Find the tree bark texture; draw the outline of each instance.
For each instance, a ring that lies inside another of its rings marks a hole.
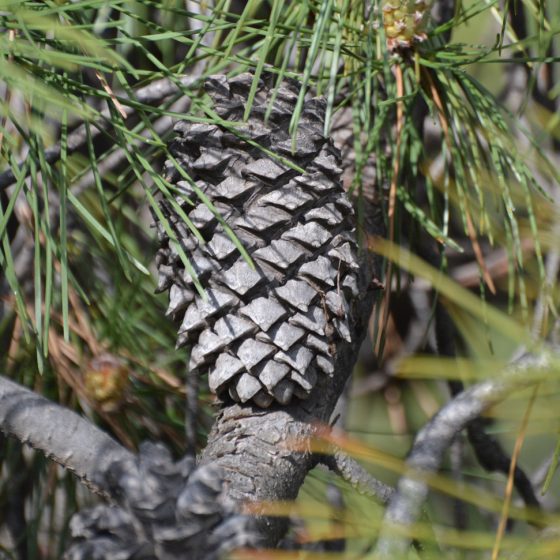
[[[109,497],[105,488],[101,487],[96,479],[96,474],[105,472],[112,463],[124,461],[133,457],[131,453],[86,419],[71,411],[54,403],[32,391],[17,384],[0,375],[0,429],[8,435],[14,436],[20,441],[44,453],[49,458],[71,471],[92,491],[105,497]]]
[[[355,363],[358,351],[367,330],[367,321],[371,313],[373,302],[373,291],[363,286],[363,297],[360,301],[359,320],[353,325],[352,342],[340,346],[336,359],[336,374],[332,379],[324,378],[315,388],[307,401],[297,401],[286,407],[264,409],[236,404],[226,406],[219,412],[200,460],[200,464],[215,463],[223,469],[230,497],[238,502],[261,502],[291,500],[295,499],[308,472],[315,466],[317,459],[311,451],[311,441],[314,435],[316,425],[328,423],[334,408]],[[262,517],[260,528],[265,544],[272,546],[281,538],[286,526],[286,519]]]

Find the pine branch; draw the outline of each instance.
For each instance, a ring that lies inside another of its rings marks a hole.
[[[504,400],[513,392],[546,381],[558,367],[558,349],[542,349],[539,354],[525,354],[513,363],[501,376],[475,385],[460,394],[443,407],[439,412],[419,433],[407,460],[407,471],[398,483],[396,491],[386,511],[376,550],[377,558],[396,558],[406,555],[410,542],[408,537],[395,536],[394,527],[399,527],[399,535],[405,535],[418,519],[429,491],[427,477],[439,470],[445,453],[450,447],[455,436],[488,408]]]
[[[154,82],[136,91],[133,101],[137,103],[148,104],[158,103],[186,88],[193,87],[200,77],[197,71],[176,80],[175,81],[165,78]],[[67,150],[68,156],[84,147],[88,141],[88,134],[84,123],[67,136]],[[90,138],[94,140],[113,126],[110,111],[107,109],[102,112],[101,117],[90,129]],[[46,150],[44,155],[46,163],[53,165],[61,159],[61,146],[59,142]],[[12,169],[8,169],[0,174],[0,190],[4,190],[15,183],[17,179]],[[135,106],[126,106],[127,98],[119,98],[127,118],[136,112]],[[17,164],[20,169],[25,165],[23,160]]]
[[[129,460],[133,455],[109,436],[97,428],[92,423],[69,410],[60,406],[0,375],[0,430],[6,434],[16,437],[21,443],[25,443],[42,452],[49,458],[71,471],[92,491],[105,497],[110,497],[104,487],[98,483],[98,473],[106,471],[113,462]]]
[[[385,504],[389,501],[394,492],[393,488],[376,479],[354,459],[338,448],[321,458],[321,462],[333,472],[338,475],[347,482],[360,493],[373,498],[380,503]]]

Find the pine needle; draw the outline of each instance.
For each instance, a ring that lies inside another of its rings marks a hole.
[[[526,436],[528,423],[538,391],[539,384],[533,390],[528,404],[516,439],[509,470],[505,493],[503,506],[492,553],[492,560],[498,560],[501,543],[504,535],[510,509],[514,484],[514,477],[518,459],[524,441]]]
[[[465,216],[467,228],[467,233],[471,242],[476,259],[479,265],[484,280],[488,286],[493,295],[497,292],[490,274],[477,238],[476,231],[473,225],[468,209],[464,207]],[[434,83],[429,71],[425,69],[424,75],[429,85],[433,100],[438,110],[438,116],[444,137],[450,153],[452,152],[451,139],[449,127],[442,102],[437,89]]]
[[[392,175],[389,196],[388,218],[389,222],[389,239],[392,244],[395,240],[395,216],[397,192],[397,186],[399,178],[401,146],[404,122],[403,99],[404,93],[403,72],[399,64],[394,65],[394,72],[396,84],[396,105],[397,109],[396,124],[396,136]],[[383,348],[384,334],[388,325],[390,309],[390,300],[392,288],[392,283],[393,263],[389,260],[387,264],[385,279],[386,290],[382,308],[383,310],[382,318],[375,350],[378,356],[382,356]]]

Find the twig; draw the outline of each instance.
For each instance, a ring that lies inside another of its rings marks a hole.
[[[496,294],[496,289],[489,271],[482,251],[478,240],[477,233],[474,227],[468,208],[466,206],[464,210],[466,218],[467,234],[469,238],[477,261],[480,267],[481,274],[492,294]],[[429,71],[424,68],[424,76],[429,87],[431,96],[438,111],[438,116],[444,139],[450,153],[452,153],[452,147],[451,136],[444,106],[435,83]]]
[[[510,471],[511,459],[503,449],[499,441],[485,432],[486,424],[483,418],[476,418],[466,425],[468,440],[472,447],[478,462],[486,470],[490,472],[501,472],[507,475]],[[435,330],[438,354],[444,356],[455,358],[457,354],[455,342],[456,331],[454,323],[442,303],[438,299],[435,309]],[[514,465],[514,480],[515,486],[527,506],[539,508],[540,504],[536,496],[531,482],[525,473],[519,466]],[[440,262],[435,253],[424,246],[421,250],[424,258],[435,267],[440,266]],[[448,385],[454,398],[464,390],[464,384],[458,380],[449,380]]]
[[[472,446],[479,464],[486,470],[490,472],[501,472],[508,476],[511,468],[511,459],[502,448],[500,442],[485,431],[484,419],[478,418],[467,425],[467,433],[469,442]],[[518,465],[514,465],[514,481],[515,487],[527,506],[537,508],[541,507],[537,498],[532,484],[530,480],[523,470]]]
[[[435,6],[436,12],[434,15],[434,22],[436,26],[443,24],[448,22],[455,17],[456,5],[455,0],[438,0]],[[444,43],[448,43],[451,37],[452,30],[454,29],[452,24],[447,31],[443,34],[443,39]]]
[[[379,503],[384,504],[388,502],[395,490],[391,487],[376,479],[354,459],[340,449],[336,449],[330,454],[325,454],[319,461],[348,483],[361,494],[374,498]]]
[[[28,524],[26,520],[25,513],[26,499],[30,496],[32,489],[32,483],[33,471],[26,462],[20,448],[15,456],[15,462],[5,461],[3,466],[6,470],[6,480],[9,480],[9,491],[7,494],[5,512],[3,516],[3,522],[13,542],[14,559],[23,560],[29,557],[28,546],[26,535],[28,528]],[[3,460],[6,448],[7,450],[7,437],[0,433],[0,447],[3,451],[2,456]]]
[[[551,375],[551,370],[558,369],[558,348],[552,349],[543,349],[539,355],[525,354],[507,368],[501,376],[478,384],[464,391],[448,403],[419,433],[407,461],[407,470],[401,479],[386,511],[376,549],[377,558],[397,558],[405,556],[411,540],[408,536],[399,537],[394,533],[397,526],[399,535],[404,535],[420,516],[421,510],[428,493],[428,477],[439,470],[445,452],[451,444],[457,433],[489,407],[503,400],[514,391],[534,385],[543,381]]]
[[[182,87],[188,88],[193,86],[200,77],[197,72],[180,78],[176,83],[167,78],[159,80],[135,91],[134,101],[146,104],[156,103],[180,91]],[[83,147],[89,139],[83,123],[67,136],[67,153],[71,154]],[[109,110],[104,110],[100,118],[95,124],[95,128],[91,128],[91,136],[92,140],[104,132],[112,125]],[[46,163],[53,165],[61,158],[61,145],[57,144],[45,150],[44,156]],[[0,190],[5,189],[17,181],[12,169],[6,169],[0,176]],[[128,118],[135,111],[134,107],[126,106],[122,108]],[[24,161],[18,163],[19,168],[23,167]]]
[[[396,85],[397,104],[396,125],[396,142],[393,165],[389,195],[388,217],[389,223],[389,242],[395,242],[395,216],[397,196],[397,189],[400,170],[400,158],[401,152],[402,132],[404,120],[404,106],[403,102],[404,92],[403,74],[401,66],[396,63],[394,70]],[[390,311],[390,305],[393,264],[389,259],[387,266],[385,275],[387,290],[383,302],[382,311],[381,326],[378,338],[376,342],[375,351],[378,356],[382,354],[383,350],[384,334],[387,328]]]
[[[99,485],[95,474],[105,472],[110,464],[116,461],[124,461],[134,457],[131,453],[90,422],[71,411],[0,375],[0,430],[8,435],[15,436],[21,443],[25,443],[42,452],[49,458],[71,471],[94,492],[105,497],[109,497],[105,489]]]
[[[331,471],[338,475],[352,486],[359,493],[372,498],[377,502],[381,504],[387,504],[393,496],[395,492],[394,488],[376,479],[354,459],[339,448],[333,447],[329,453],[321,457],[321,463],[328,467]],[[431,547],[435,550],[439,550],[436,537],[432,530],[431,524],[426,523],[426,529],[429,533],[430,537]],[[422,543],[415,539],[411,542],[421,557],[425,557],[425,551]]]
[[[98,163],[99,175],[103,177],[110,171],[114,171],[127,161],[127,151],[121,148],[118,148]],[[72,185],[72,193],[77,196],[92,185],[93,185],[95,180],[93,171],[90,170],[79,179],[76,183]],[[162,116],[153,123],[152,128],[155,133],[161,136],[173,126],[173,119],[168,116]],[[187,112],[190,106],[190,98],[181,98],[170,107],[170,111],[180,112]],[[152,132],[149,128],[140,132],[140,136],[149,137]],[[135,146],[140,144],[140,140],[133,140],[130,145]]]

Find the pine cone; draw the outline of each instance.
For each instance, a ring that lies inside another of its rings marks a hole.
[[[383,11],[383,22],[389,50],[406,49],[411,48],[415,43],[424,41],[427,37],[426,32],[427,24],[430,14],[431,0],[384,0],[382,9]]]
[[[160,290],[170,289],[169,314],[181,321],[177,346],[191,345],[190,374],[208,373],[210,389],[222,397],[267,407],[274,401],[287,405],[293,395],[305,400],[315,385],[318,375],[333,376],[337,343],[351,338],[352,301],[358,294],[358,267],[353,208],[342,188],[339,152],[323,133],[326,100],[307,96],[295,137],[294,151],[289,126],[300,88],[298,82],[287,80],[277,90],[272,88],[274,76],[268,74],[260,81],[248,121],[242,122],[253,75],[244,74],[237,77],[213,76],[205,84],[214,105],[213,109],[224,121],[224,126],[181,121],[174,128],[178,136],[170,148],[172,154],[196,184],[196,188],[184,179],[172,163],[166,163],[167,176],[181,194],[176,200],[207,243],[201,243],[169,202],[162,202],[162,209],[207,293],[205,299],[199,295],[162,223],[157,223],[161,246],[157,258]],[[254,268],[242,257],[221,222],[203,201],[200,192],[208,198],[251,256]]]
[[[175,463],[165,445],[146,442],[141,445],[138,458],[111,465],[108,473],[100,473],[100,483],[119,502],[119,507],[101,505],[81,511],[72,518],[70,525],[73,541],[65,556],[65,560],[177,560],[187,558],[194,560],[215,560],[236,549],[258,546],[259,538],[255,528],[255,518],[239,514],[234,503],[225,494],[221,468],[211,464],[195,468],[195,460],[188,456]]]

